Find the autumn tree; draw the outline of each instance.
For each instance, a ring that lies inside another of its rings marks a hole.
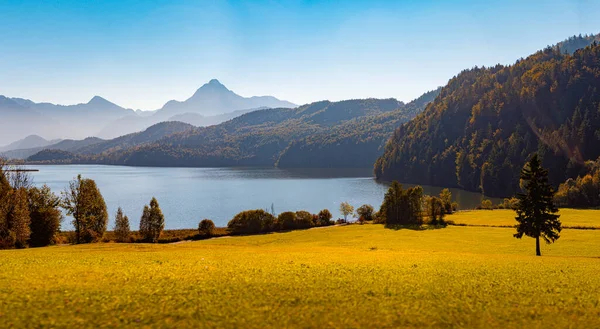
[[[75,235],[76,243],[87,243],[100,240],[103,236],[106,230],[108,222],[108,214],[105,201],[98,188],[94,180],[85,178],[78,174],[77,178],[70,182],[68,187],[62,194],[62,206],[70,217],[74,217],[73,224],[75,228]]]
[[[121,242],[126,242],[130,241],[130,225],[128,217],[124,214],[121,207],[119,207],[115,216],[115,225],[114,230],[116,241]]]
[[[342,202],[340,205],[340,212],[344,217],[344,222],[348,221],[347,220],[347,216],[352,214],[354,211],[354,207],[347,202]]]
[[[60,229],[63,216],[59,208],[61,202],[60,197],[54,194],[46,184],[42,188],[33,187],[28,190],[29,210],[31,220],[30,223],[31,234],[30,239],[30,245],[36,247],[46,246],[55,243],[56,236]]]
[[[430,224],[433,225],[444,224],[443,218],[447,211],[446,207],[446,203],[441,199],[437,197],[433,196],[428,196],[424,198],[424,202],[426,213],[430,219]]]
[[[516,209],[517,215],[516,220],[518,224],[516,225],[517,232],[514,236],[520,239],[525,235],[536,239],[536,255],[541,257],[540,242],[540,237],[544,239],[547,244],[551,243],[557,240],[562,227],[557,214],[558,210],[553,201],[554,190],[548,181],[548,170],[542,167],[537,154],[534,154],[530,160],[524,167],[521,172],[520,177],[524,188],[524,192],[517,195],[519,201]]]
[[[10,201],[12,205],[6,217],[6,220],[10,237],[14,240],[14,246],[18,248],[22,248],[26,247],[31,233],[30,226],[30,217],[28,204],[27,191],[24,187],[12,191],[12,196]]]

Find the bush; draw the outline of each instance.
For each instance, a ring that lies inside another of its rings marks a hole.
[[[200,235],[203,235],[209,237],[213,235],[215,228],[215,226],[212,220],[208,219],[203,219],[199,224],[198,230]]]
[[[279,229],[286,230],[291,230],[295,228],[296,217],[296,213],[289,211],[281,213],[280,213],[277,218],[277,226]]]
[[[249,210],[240,212],[231,220],[229,222],[227,226],[231,233],[236,234],[254,234],[271,231],[274,227],[275,219],[273,215],[261,209]]]
[[[303,229],[312,227],[312,214],[306,211],[297,211],[296,214],[295,229]]]
[[[492,210],[493,208],[492,201],[488,199],[483,199],[481,203],[481,209]]]

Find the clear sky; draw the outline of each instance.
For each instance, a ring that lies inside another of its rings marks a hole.
[[[157,109],[170,99],[184,100],[209,79],[216,78],[242,96],[271,95],[300,104],[324,99],[335,100],[372,97],[383,98],[391,97],[407,101],[446,82],[463,69],[478,65],[509,64],[542,48],[575,34],[600,33],[600,0],[440,1],[179,1],[123,0],[57,1],[0,0],[0,94],[62,104],[83,103],[97,94],[122,106],[137,109]]]

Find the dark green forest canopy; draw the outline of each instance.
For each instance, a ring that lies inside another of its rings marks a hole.
[[[386,145],[384,154],[375,163],[375,173],[378,179],[461,188],[482,192],[490,196],[511,196],[517,191],[519,184],[519,171],[534,152],[539,152],[543,159],[543,165],[550,170],[550,182],[555,186],[569,177],[575,177],[583,171],[585,160],[596,159],[600,154],[600,48],[596,43],[568,55],[573,47],[593,41],[597,36],[582,40],[576,36],[554,47],[549,47],[511,65],[469,69],[452,78],[439,95],[418,117],[397,129]]]
[[[437,94],[439,90],[428,93],[407,105],[394,99],[367,99],[336,102],[322,101],[290,109],[285,108],[254,111],[215,126],[185,129],[148,143],[126,143],[117,139],[73,152],[67,161],[67,154],[45,151],[31,157],[29,161],[55,162],[96,163],[159,166],[272,166],[278,162],[283,167],[369,167],[383,151],[383,145],[397,126],[415,117]],[[310,143],[310,148],[296,147]]]

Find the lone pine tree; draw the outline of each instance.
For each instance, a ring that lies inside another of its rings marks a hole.
[[[518,223],[516,227],[517,232],[514,236],[520,239],[525,235],[536,239],[536,255],[541,257],[540,244],[540,237],[544,239],[548,244],[558,240],[561,229],[560,215],[555,214],[559,211],[553,202],[553,196],[554,192],[552,187],[548,182],[548,170],[543,168],[537,154],[534,154],[530,160],[523,168],[520,175],[524,192],[517,195],[519,201],[516,208],[517,215],[516,219]]]

